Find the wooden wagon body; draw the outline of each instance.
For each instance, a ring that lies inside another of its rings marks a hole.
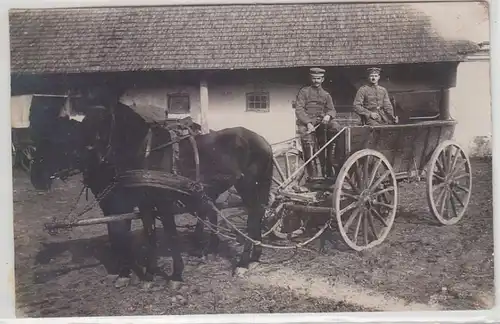
[[[276,171],[274,194],[277,198],[273,208],[280,210],[296,210],[303,216],[310,212],[325,212],[337,221],[340,233],[348,245],[355,250],[364,250],[380,244],[387,236],[394,222],[398,205],[398,184],[401,180],[412,178],[418,180],[425,177],[427,184],[427,201],[432,214],[438,222],[444,225],[454,224],[462,218],[469,202],[472,182],[470,163],[463,149],[452,139],[456,124],[455,120],[429,120],[403,124],[376,126],[347,126],[316,153],[338,141],[345,141],[345,150],[343,155],[334,157],[335,162],[342,167],[330,182],[310,185],[304,184],[305,164],[315,162],[315,155],[307,161],[301,161],[302,153],[297,144],[291,143],[290,148],[275,152],[275,165]],[[283,232],[284,226],[276,226],[275,236],[285,238],[297,233],[303,234],[303,230],[289,229]],[[283,158],[285,162],[280,162],[278,158]],[[360,237],[363,242],[358,244]]]
[[[370,127],[364,126],[352,126],[339,136],[338,141],[344,141],[346,144],[346,152],[345,156],[335,157],[343,162],[352,154],[363,149],[373,149],[383,154],[391,164],[398,179],[412,176],[425,170],[432,155],[441,142],[452,139],[456,123],[454,120],[447,121],[435,120],[433,121],[425,121],[413,124],[374,126]]]

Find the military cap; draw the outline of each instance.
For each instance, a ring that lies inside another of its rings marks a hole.
[[[367,68],[367,73],[370,74],[374,73],[379,74],[380,74],[381,70],[381,68],[375,67],[371,67]]]
[[[315,76],[324,76],[325,72],[325,70],[320,68],[316,68],[318,67],[314,68],[310,68],[310,75]]]

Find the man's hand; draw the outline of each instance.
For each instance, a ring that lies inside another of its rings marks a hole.
[[[325,115],[323,118],[322,122],[323,124],[327,124],[330,120],[331,116],[329,115]]]
[[[307,126],[307,131],[308,133],[312,133],[315,129],[312,123],[308,123]]]
[[[395,124],[398,124],[399,123],[399,119],[398,116],[395,116],[394,121]]]
[[[380,117],[379,114],[375,112],[371,112],[370,115],[371,118],[378,121],[379,119],[380,121]]]

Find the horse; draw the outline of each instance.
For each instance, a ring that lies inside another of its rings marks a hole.
[[[198,177],[204,188],[205,196],[212,202],[230,188],[234,186],[248,212],[247,229],[249,238],[260,241],[262,221],[270,196],[273,167],[271,146],[263,137],[243,127],[233,127],[193,137],[197,148],[193,151],[193,142],[188,138],[178,138],[180,167],[180,174],[191,179]],[[106,191],[120,173],[129,170],[142,170],[146,169],[172,172],[173,151],[170,146],[162,147],[166,143],[172,141],[171,133],[163,127],[144,118],[129,106],[119,102],[99,108],[90,109],[78,129],[80,133],[78,154],[74,154],[74,159],[79,161],[85,184],[96,197]],[[150,282],[159,271],[156,262],[156,240],[154,226],[155,216],[161,220],[172,253],[173,263],[173,272],[169,279],[173,282],[182,282],[184,265],[180,251],[174,215],[174,204],[179,200],[201,219],[208,219],[212,227],[217,225],[217,213],[206,204],[200,203],[191,197],[156,188],[120,188],[111,189],[98,203],[105,215],[130,213],[138,205],[149,245],[146,269],[141,278]],[[108,233],[113,250],[119,260],[119,271],[115,286],[120,287],[128,284],[134,264],[131,258],[130,221],[108,222]],[[63,168],[60,162],[54,161],[50,153],[57,149],[45,143],[37,151],[33,164],[35,174],[32,178],[32,184],[37,188],[46,190],[52,182],[52,175]],[[259,261],[262,251],[261,247],[246,241],[235,271],[248,269],[250,263]],[[219,239],[216,233],[212,232],[207,249],[203,251],[203,255],[217,254]],[[197,225],[196,236],[200,237],[203,227]]]

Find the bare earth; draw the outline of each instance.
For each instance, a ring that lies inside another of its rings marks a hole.
[[[42,225],[53,217],[63,218],[74,204],[81,188],[80,179],[76,178],[66,183],[58,182],[52,193],[37,193],[30,184],[27,176],[19,171],[14,171],[14,220],[16,259],[16,285],[18,316],[36,317],[73,316],[157,315],[168,314],[305,312],[431,310],[485,309],[493,306],[493,245],[491,161],[477,160],[471,162],[474,173],[472,198],[467,213],[458,225],[445,227],[435,224],[425,198],[425,182],[401,184],[399,195],[400,202],[395,224],[386,240],[376,248],[360,253],[350,250],[336,235],[327,243],[325,253],[318,254],[318,241],[308,246],[312,251],[301,251],[296,253],[264,249],[263,262],[242,277],[232,276],[231,265],[234,254],[241,248],[232,242],[223,243],[219,259],[204,263],[189,254],[188,230],[183,229],[186,268],[184,286],[174,290],[168,286],[163,278],[158,278],[152,288],[146,290],[136,279],[126,288],[118,290],[112,286],[113,276],[108,274],[107,268],[111,269],[112,263],[104,224],[77,228],[53,237],[44,232]],[[159,264],[168,271],[170,260],[167,249],[163,247]],[[137,244],[141,239],[139,222],[135,222]],[[101,213],[97,208],[84,217],[97,217]],[[195,222],[192,217],[178,221]],[[86,203],[82,196],[79,207]],[[142,255],[139,247],[136,254]]]

